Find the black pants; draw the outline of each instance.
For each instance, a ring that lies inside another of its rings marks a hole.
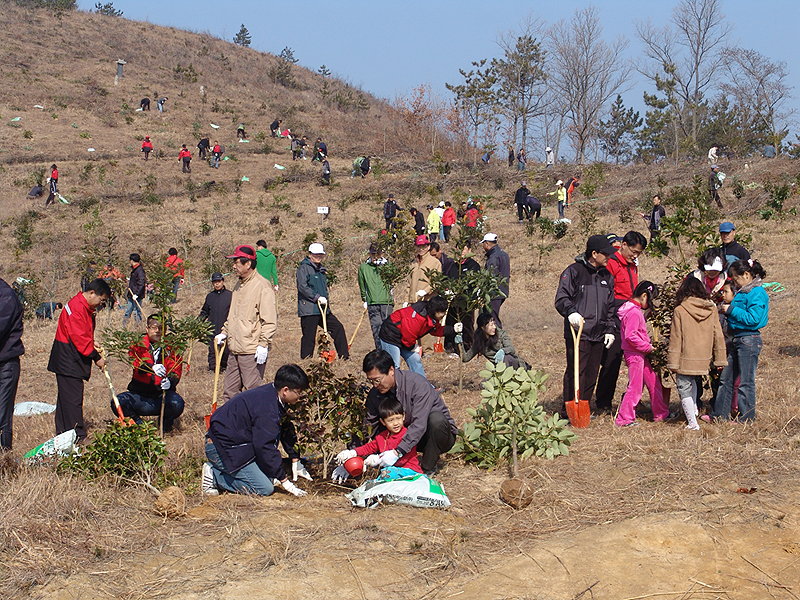
[[[496,298],[490,301],[490,311],[495,323],[498,328],[502,328],[502,324],[499,316],[500,308],[506,298]]]
[[[184,157],[182,160],[182,172],[185,173],[191,173],[190,163],[191,159],[190,157]]]
[[[417,445],[417,451],[423,453],[419,463],[425,473],[430,473],[434,471],[437,463],[441,454],[448,452],[453,446],[456,440],[456,436],[452,431],[451,424],[441,411],[433,411],[429,413],[426,431],[420,440]]]
[[[591,400],[594,391],[602,357],[603,342],[594,342],[581,339],[579,343],[579,383],[581,400]],[[563,402],[574,401],[574,347],[572,337],[565,338],[567,357],[567,365],[563,381]],[[566,415],[565,405],[562,409],[562,414]]]
[[[56,374],[57,382],[57,398],[55,416],[56,435],[75,429],[78,441],[84,441],[87,435],[83,415],[83,405],[84,383],[83,379]]]
[[[541,203],[534,203],[528,207],[529,210],[528,219],[532,219],[530,218],[536,219],[540,218],[541,214]]]
[[[19,357],[0,363],[0,450],[12,450],[12,436],[13,414],[14,405],[20,374],[20,362]]]
[[[302,333],[301,342],[301,359],[309,358],[313,356],[316,339],[317,328],[322,326],[322,315],[300,316]],[[332,337],[337,354],[344,359],[349,359],[349,351],[345,332],[344,328],[340,322],[332,313],[328,312],[326,316],[328,331]]]
[[[598,379],[596,395],[596,403],[598,410],[612,410],[613,400],[623,357],[621,346],[621,335],[617,332],[614,342],[610,348],[603,348],[601,363],[601,368]]]
[[[517,205],[518,218],[521,223],[524,219],[528,219],[530,216],[530,212],[528,208],[527,204],[519,202]]]

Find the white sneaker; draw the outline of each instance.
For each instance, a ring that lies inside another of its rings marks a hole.
[[[203,496],[219,496],[219,491],[215,484],[211,465],[209,462],[204,463],[202,468],[201,489]]]

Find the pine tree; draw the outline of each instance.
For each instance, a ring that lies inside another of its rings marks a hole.
[[[625,109],[621,95],[618,95],[611,108],[611,112],[607,121],[600,121],[598,129],[601,148],[619,164],[621,159],[625,162],[631,158],[634,138],[637,130],[642,124],[642,120],[633,108]]]
[[[250,47],[251,41],[251,37],[247,28],[242,23],[240,30],[233,39],[233,42],[238,45],[245,47]]]

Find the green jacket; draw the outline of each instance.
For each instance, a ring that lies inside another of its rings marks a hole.
[[[392,294],[378,274],[377,267],[369,259],[360,265],[358,271],[358,280],[362,301],[366,301],[368,305],[394,305]]]
[[[272,283],[273,287],[278,285],[276,262],[276,258],[272,252],[266,248],[256,250],[257,264],[257,272],[263,277]]]
[[[307,256],[299,265],[296,273],[298,302],[298,316],[302,317],[307,316],[320,315],[321,313],[317,302],[320,297],[324,297],[328,298],[328,293],[326,269],[322,264],[314,264]],[[331,314],[330,308],[329,304],[324,306],[326,314]]]

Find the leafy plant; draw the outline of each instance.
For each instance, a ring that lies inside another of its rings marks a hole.
[[[557,223],[546,217],[541,217],[534,221],[528,221],[526,225],[526,234],[532,238],[538,238],[534,246],[539,251],[538,266],[540,267],[544,256],[548,255],[555,247],[555,241],[564,237],[567,231],[567,223],[561,220]]]
[[[597,211],[595,207],[588,204],[585,204],[578,207],[577,210],[579,217],[578,231],[580,232],[581,236],[579,243],[581,246],[588,237],[597,233],[597,226],[598,222]]]
[[[104,4],[97,2],[95,5],[95,11],[96,13],[114,17],[120,17],[123,15],[123,11],[114,8],[113,3],[109,2]]]
[[[114,421],[102,432],[95,434],[91,443],[87,445],[82,453],[69,456],[61,460],[58,465],[58,471],[76,473],[90,480],[107,475],[115,476],[126,482],[150,485],[158,469],[162,467],[167,451],[165,442],[160,439],[154,425],[146,422],[140,425],[124,425],[118,421]]]
[[[539,395],[544,392],[544,384],[550,376],[538,370],[513,369],[501,363],[495,365],[488,361],[479,376],[484,378],[481,404],[475,409],[467,409],[467,413],[473,419],[465,423],[451,452],[464,454],[466,460],[477,463],[479,467],[487,469],[497,467],[511,458],[513,476],[519,477],[519,461],[535,456],[552,459],[560,455],[568,455],[570,445],[577,437],[568,427],[568,421],[561,419],[557,413],[548,417],[538,402]]]
[[[31,248],[33,243],[34,222],[39,219],[41,215],[34,210],[29,210],[17,217],[16,226],[13,233],[15,240],[15,246],[14,251],[17,258],[23,252],[25,252]]]
[[[780,185],[766,182],[763,187],[768,193],[770,197],[765,206],[758,210],[759,217],[764,220],[769,220],[774,217],[777,218],[782,218],[787,214],[796,215],[796,209],[793,208],[788,211],[784,212],[784,202],[788,199],[791,194],[791,187],[787,184]]]
[[[317,453],[321,456],[324,479],[328,477],[328,467],[343,444],[360,441],[365,410],[366,388],[351,373],[338,378],[325,360],[312,364],[307,370],[310,386],[310,391],[306,400],[289,408],[286,416],[295,424],[298,437],[298,450],[302,453]],[[323,333],[320,338],[320,352],[326,351],[329,343]]]
[[[240,30],[233,39],[233,42],[238,45],[245,47],[249,47],[251,44],[251,36],[248,30],[243,23],[241,25]]]
[[[584,179],[578,189],[587,198],[591,198],[595,193],[597,189],[605,180],[604,168],[602,163],[593,163],[586,171],[584,175]]]

